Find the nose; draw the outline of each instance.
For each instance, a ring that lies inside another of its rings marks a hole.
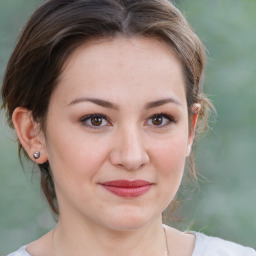
[[[149,155],[146,149],[141,135],[137,128],[133,126],[131,126],[123,129],[116,135],[114,140],[113,149],[110,154],[110,160],[113,165],[120,167],[127,170],[136,170],[149,163],[150,159]]]

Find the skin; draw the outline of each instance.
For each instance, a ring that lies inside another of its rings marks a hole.
[[[29,245],[26,250],[32,255],[98,255],[126,255],[164,255],[165,245],[161,214],[172,201],[180,185],[183,174],[186,157],[189,156],[193,141],[196,117],[194,119],[192,132],[189,133],[188,115],[184,81],[180,62],[170,47],[155,39],[137,38],[116,38],[111,40],[103,40],[98,43],[89,43],[77,49],[71,56],[66,63],[58,85],[51,98],[47,118],[46,129],[44,134],[32,119],[29,111],[23,108],[17,108],[13,115],[14,124],[21,143],[32,159],[38,163],[49,161],[51,166],[60,210],[60,217],[56,228],[45,236]],[[148,192],[135,198],[125,198],[112,194],[101,185],[102,181],[121,180],[146,180],[153,184]],[[169,249],[174,255],[192,255],[194,244],[194,235],[183,233],[171,228],[167,228],[167,234]],[[106,116],[95,125],[87,116],[96,113]],[[38,160],[33,159],[34,151],[40,151],[41,155]],[[153,121],[158,113],[159,122]],[[103,101],[112,104],[102,104]]]

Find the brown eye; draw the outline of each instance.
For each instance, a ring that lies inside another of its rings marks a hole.
[[[101,125],[103,121],[101,117],[92,117],[91,120],[91,124],[94,126],[100,126]]]
[[[157,116],[159,115],[155,116],[152,118],[152,124],[155,125],[161,125],[163,121],[163,117],[161,116]]]
[[[175,119],[170,115],[168,114],[162,113],[158,113],[160,114],[155,114],[148,118],[147,123],[149,125],[154,127],[161,128],[168,127],[166,126],[173,124],[171,123],[176,123]]]
[[[110,125],[112,124],[108,121],[106,116],[101,114],[92,114],[85,116],[79,120],[85,126],[91,128],[97,129],[105,127]]]

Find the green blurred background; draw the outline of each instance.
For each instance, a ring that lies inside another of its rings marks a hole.
[[[212,129],[200,139],[197,148],[197,164],[199,172],[208,179],[200,182],[200,189],[194,189],[193,193],[185,187],[181,196],[182,202],[181,211],[184,218],[183,222],[175,225],[183,229],[190,229],[204,232],[210,235],[219,236],[249,246],[256,247],[256,111],[256,0],[175,0],[176,4],[183,12],[209,51],[206,77],[205,90],[215,105],[218,113],[216,118],[216,122],[212,122]],[[0,256],[14,250],[46,233],[54,224],[53,218],[41,195],[38,176],[36,169],[32,172],[32,166],[27,164],[22,169],[18,159],[14,133],[7,128],[2,110],[0,114],[1,123],[0,128]],[[0,0],[0,80],[2,81],[5,68],[9,57],[17,39],[18,33],[30,15],[43,1],[37,0]]]

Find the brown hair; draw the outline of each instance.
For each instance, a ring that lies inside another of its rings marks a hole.
[[[156,38],[164,41],[175,51],[183,66],[186,85],[186,95],[190,124],[193,114],[192,107],[193,103],[202,103],[201,118],[206,117],[206,111],[211,105],[202,92],[201,80],[205,63],[205,48],[199,39],[190,27],[186,20],[179,10],[167,0],[50,0],[40,7],[32,16],[23,30],[8,64],[3,82],[2,93],[3,103],[2,107],[6,109],[8,124],[13,128],[12,115],[15,108],[20,106],[31,110],[34,120],[40,123],[42,129],[44,132],[45,123],[49,101],[54,89],[58,83],[58,78],[62,70],[65,61],[75,49],[89,40],[100,38],[113,38],[120,35],[126,37],[142,36]],[[49,163],[39,164],[41,172],[41,187],[53,211],[58,215],[58,208],[54,186]],[[193,157],[191,154],[190,159],[190,173],[196,178]],[[27,156],[19,141],[19,153],[23,152]]]

